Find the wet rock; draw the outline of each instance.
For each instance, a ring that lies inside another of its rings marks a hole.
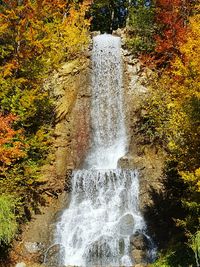
[[[145,235],[141,233],[137,233],[134,235],[132,235],[130,242],[133,248],[134,247],[136,249],[143,250],[147,250],[148,248],[148,240],[145,236]]]
[[[148,262],[148,255],[149,243],[147,237],[142,233],[137,232],[136,234],[132,235],[130,241],[132,249],[131,250],[132,260],[133,258],[134,263],[139,264]]]
[[[133,158],[131,156],[127,155],[125,156],[123,156],[123,157],[119,159],[118,163],[118,167],[119,165],[121,169],[122,168],[127,169],[131,167],[132,168],[133,166],[132,161],[133,163]]]
[[[131,253],[131,255],[135,264],[140,264],[144,262],[145,262],[146,258],[146,254],[145,251],[137,249],[133,249]]]
[[[92,32],[91,33],[91,37],[94,37],[100,35],[102,33],[99,31],[94,31]]]
[[[125,246],[124,239],[121,239],[119,242],[119,250],[121,254],[125,254],[124,253]]]
[[[125,255],[121,258],[121,262],[122,266],[131,266],[132,264],[131,258],[127,255]]]
[[[65,181],[64,190],[69,193],[70,191],[71,193],[72,187],[71,181],[72,177],[72,174],[73,170],[72,169],[68,169],[66,173]]]
[[[135,224],[134,221],[132,214],[127,214],[122,217],[121,218],[119,222],[119,226],[120,234],[123,235],[129,235],[133,232],[134,224]]]
[[[41,249],[41,245],[36,242],[26,242],[25,241],[24,246],[28,253],[34,254],[39,252]]]
[[[17,267],[26,267],[27,265],[23,262],[19,263],[18,263],[14,266]]]
[[[105,236],[101,236],[98,240],[94,242],[86,249],[84,257],[85,257],[88,264],[91,263],[92,263],[96,265],[102,264],[100,265],[106,265],[104,261],[106,261],[106,259],[110,258],[112,254],[111,250],[108,244],[109,242],[109,237]],[[102,259],[102,262],[99,262],[99,259]]]
[[[59,254],[62,253],[62,249],[61,245],[57,244],[54,245],[48,248],[45,254],[44,261],[45,265],[48,265],[46,266],[51,267],[60,266],[59,261],[60,261],[59,258]]]

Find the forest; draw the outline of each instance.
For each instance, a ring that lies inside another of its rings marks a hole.
[[[47,163],[53,140],[53,133],[56,121],[55,114],[55,104],[57,100],[51,91],[44,86],[46,79],[65,62],[84,57],[86,51],[91,41],[91,33],[95,32],[104,33],[111,33],[119,28],[124,32],[125,40],[123,47],[128,50],[133,57],[139,59],[143,67],[150,69],[151,73],[148,83],[148,97],[145,103],[145,111],[140,117],[139,128],[147,143],[164,151],[167,155],[163,172],[165,183],[164,199],[169,203],[166,212],[167,220],[171,227],[165,247],[159,248],[157,260],[148,266],[171,267],[200,266],[200,111],[200,4],[198,0],[115,0],[68,0],[1,0],[0,6],[0,142],[0,263],[9,257],[13,242],[21,234],[23,227],[39,209],[43,199],[41,168]]]

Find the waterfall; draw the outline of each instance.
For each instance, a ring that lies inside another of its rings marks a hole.
[[[137,170],[124,170],[117,167],[117,161],[127,153],[127,140],[124,114],[123,109],[123,91],[122,74],[121,41],[119,37],[115,37],[111,35],[104,34],[93,38],[93,45],[92,64],[93,68],[92,81],[92,101],[91,105],[92,137],[92,146],[85,160],[84,169],[74,171],[72,179],[72,188],[71,201],[68,208],[64,211],[57,225],[56,234],[56,243],[61,244],[62,248],[60,255],[60,265],[87,266],[132,266],[134,260],[130,254],[130,239],[136,232],[145,230],[145,224],[138,207],[139,185]]]
[[[117,161],[126,154],[127,138],[126,139],[125,122],[123,108],[123,98],[122,75],[121,48],[121,41],[119,37],[114,37],[111,35],[105,35],[96,36],[93,41],[93,47],[92,64],[93,68],[92,83],[92,100],[91,115],[93,132],[92,145],[92,149],[86,160],[86,168],[99,169],[117,169]]]

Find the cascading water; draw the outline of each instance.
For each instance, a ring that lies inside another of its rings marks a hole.
[[[74,171],[72,181],[72,196],[69,208],[64,211],[57,226],[56,235],[56,243],[61,244],[62,250],[60,254],[61,265],[90,266],[131,266],[134,262],[130,255],[130,237],[138,231],[143,231],[145,228],[145,223],[139,211],[138,206],[139,184],[137,171],[127,170],[123,170],[117,167],[117,163],[120,158],[126,154],[127,141],[123,108],[122,64],[121,59],[121,39],[115,36],[105,34],[94,37],[92,63],[93,61],[92,102],[91,113],[93,137],[92,138],[92,146],[85,161],[84,169]]]
[[[123,108],[123,97],[122,76],[121,45],[120,38],[104,34],[94,38],[93,45],[93,54],[92,61],[93,65],[92,86],[92,103],[91,114],[93,133],[93,142],[92,149],[86,160],[86,167],[94,169],[116,169],[119,158],[125,155],[126,151],[126,145],[127,141],[125,127]]]

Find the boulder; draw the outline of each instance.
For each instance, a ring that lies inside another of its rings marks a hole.
[[[48,266],[49,267],[51,267],[60,266],[59,261],[60,261],[59,258],[59,254],[62,253],[62,248],[59,244],[55,244],[53,245],[47,249],[46,253],[45,254],[44,260],[44,264]]]
[[[148,262],[148,257],[149,242],[147,238],[144,234],[140,232],[136,232],[135,234],[131,236],[130,240],[131,246],[131,252],[132,258],[135,264],[141,264]]]
[[[25,242],[24,245],[25,248],[28,253],[33,254],[38,253],[41,249],[40,243],[39,245],[37,242]]]
[[[145,251],[137,249],[133,249],[131,253],[132,258],[135,264],[140,264],[144,262],[145,262],[146,256],[146,255]]]
[[[131,236],[131,238],[130,242],[133,248],[140,250],[147,250],[148,248],[148,242],[149,244],[148,240],[144,234],[142,233],[137,232],[137,233]]]
[[[120,218],[119,225],[119,230],[121,235],[131,235],[131,232],[132,234],[134,227],[134,223],[135,225],[134,220],[132,214],[127,214],[125,215]]]
[[[88,263],[89,262],[94,262],[98,260],[98,258],[100,258],[105,259],[110,257],[112,253],[111,254],[111,250],[108,244],[109,244],[109,241],[110,237],[105,236],[101,236],[99,239],[92,243],[88,247],[85,252],[85,257]]]
[[[17,267],[26,267],[27,265],[23,262],[19,263],[18,263],[14,266]]]

